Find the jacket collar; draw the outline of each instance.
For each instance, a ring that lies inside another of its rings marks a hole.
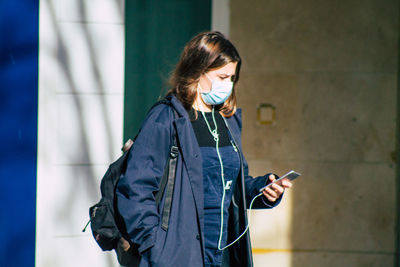
[[[188,114],[181,102],[176,98],[177,97],[173,95],[169,95],[165,98],[170,101],[171,104],[177,112],[179,116],[180,117],[184,117],[189,118],[188,115]]]

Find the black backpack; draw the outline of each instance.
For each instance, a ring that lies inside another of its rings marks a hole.
[[[120,177],[126,171],[128,155],[136,137],[132,140],[130,138],[123,148],[124,154],[110,165],[102,179],[100,187],[101,193],[101,198],[99,202],[89,208],[89,213],[90,219],[83,230],[84,233],[90,222],[93,235],[100,248],[105,251],[116,249],[117,253],[124,252],[134,253],[137,257],[139,255],[132,250],[138,249],[130,243],[124,222],[118,211],[117,206],[116,187]],[[175,178],[176,167],[179,150],[177,146],[176,137],[174,133],[173,144],[170,150],[170,156],[165,168],[163,177],[160,183],[160,188],[155,197],[157,206],[159,204],[165,190],[165,197],[164,206],[162,210],[162,228],[166,230],[168,229],[169,216],[171,207]],[[161,103],[167,104],[165,99],[156,103],[153,107]],[[173,109],[174,117],[178,117],[176,111]],[[118,260],[122,263],[120,259],[121,255],[118,255]]]

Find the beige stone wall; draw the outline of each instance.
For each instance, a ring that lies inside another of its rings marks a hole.
[[[230,37],[237,47],[243,59],[243,66],[237,92],[240,106],[244,109],[243,146],[253,175],[259,175],[271,170],[280,175],[293,168],[304,175],[294,183],[294,188],[286,192],[284,201],[277,209],[252,212],[252,239],[256,266],[292,266],[296,267],[325,266],[393,266],[395,247],[395,164],[390,155],[395,149],[395,130],[396,116],[399,0],[336,1],[252,0],[231,0]],[[257,106],[264,103],[276,106],[276,119],[273,125],[260,125],[257,121]]]

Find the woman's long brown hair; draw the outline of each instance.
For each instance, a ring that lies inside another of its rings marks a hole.
[[[222,33],[215,31],[211,32],[204,32],[197,35],[190,40],[185,46],[180,59],[170,78],[171,89],[166,94],[174,94],[182,103],[186,110],[190,110],[196,98],[197,92],[197,84],[202,74],[219,68],[231,62],[237,62],[235,74],[233,78],[234,86],[239,79],[239,75],[241,64],[241,59],[236,49],[230,41],[224,37]],[[231,96],[222,104],[216,107],[220,111],[223,116],[228,117],[232,116],[236,111],[236,103],[235,88],[233,88]]]

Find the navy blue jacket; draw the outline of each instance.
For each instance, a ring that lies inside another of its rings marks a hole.
[[[126,224],[128,234],[132,242],[138,245],[138,251],[142,255],[139,267],[154,266],[164,267],[171,266],[204,266],[204,245],[203,241],[204,217],[204,201],[202,167],[200,149],[187,112],[176,97],[169,96],[170,105],[160,104],[151,109],[143,123],[141,130],[131,150],[128,161],[126,173],[121,176],[117,189],[118,209]],[[228,226],[228,242],[234,240],[247,226],[247,215],[246,211],[251,200],[267,182],[267,175],[255,178],[248,176],[248,170],[246,161],[242,155],[240,176],[236,185],[230,211]],[[160,183],[173,141],[173,133],[177,136],[179,152],[171,211],[168,231],[162,230],[160,220],[160,211],[163,204],[163,199],[158,207],[155,202],[155,194],[158,190]],[[229,248],[231,263],[231,267],[238,266],[243,267],[252,266],[252,257],[249,233],[246,233],[241,239]],[[239,109],[234,116],[226,119],[230,130],[241,152],[241,113]],[[253,204],[253,208],[267,208],[272,207],[260,196]],[[174,118],[171,106],[178,112],[178,118]],[[279,204],[279,200],[273,205]]]

